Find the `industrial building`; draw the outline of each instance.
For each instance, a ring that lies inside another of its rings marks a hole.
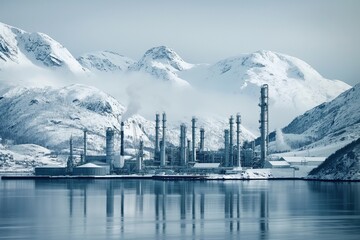
[[[120,155],[115,154],[114,145],[116,134],[114,128],[106,128],[106,146],[104,155],[87,155],[87,137],[89,133],[85,128],[83,134],[83,152],[80,162],[74,162],[72,137],[70,138],[69,145],[70,150],[67,162],[67,166],[63,168],[39,167],[35,169],[35,175],[97,175],[120,174],[143,174],[155,172],[171,172],[175,174],[182,173],[200,174],[213,173],[223,174],[230,173],[236,173],[255,166],[260,167],[264,167],[267,159],[268,145],[268,130],[269,126],[268,115],[268,85],[261,86],[260,109],[260,131],[261,135],[260,152],[255,151],[254,143],[242,143],[240,138],[241,132],[241,115],[236,113],[236,117],[230,116],[229,121],[228,128],[224,130],[224,144],[222,148],[215,151],[205,150],[206,140],[205,135],[206,129],[197,126],[197,120],[194,116],[191,120],[191,136],[187,138],[187,127],[185,123],[181,124],[179,129],[180,133],[179,146],[174,146],[167,144],[166,126],[167,118],[165,111],[160,118],[160,114],[155,114],[155,141],[152,159],[144,159],[144,145],[142,139],[139,140],[135,160],[125,160],[124,131],[124,122],[120,122]],[[200,137],[200,143],[196,142],[196,137],[198,133]]]

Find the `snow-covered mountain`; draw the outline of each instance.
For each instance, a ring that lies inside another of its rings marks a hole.
[[[126,108],[115,99],[107,94],[95,88],[84,85],[75,84],[58,89],[50,88],[32,88],[16,87],[0,90],[0,114],[2,118],[0,125],[0,135],[5,139],[12,139],[18,144],[26,144],[30,143],[39,145],[58,152],[67,152],[69,137],[73,136],[75,148],[82,147],[83,130],[88,129],[88,150],[96,153],[103,152],[105,144],[105,132],[108,127],[116,128],[118,132],[121,119],[125,121],[125,145],[130,152],[137,148],[137,143],[141,138],[144,142],[144,146],[149,149],[154,147],[155,123],[136,114],[124,120]],[[208,119],[199,121],[199,126],[203,126],[207,130],[206,147],[213,149],[223,146],[223,129],[227,126],[227,121],[212,121]],[[168,125],[167,138],[170,144],[179,145],[179,124],[175,123]],[[250,140],[255,137],[242,126],[242,140]],[[116,137],[116,146],[120,146]],[[188,134],[190,137],[190,127]]]
[[[10,68],[20,69],[23,68],[42,68],[54,70],[61,70],[64,72],[69,72],[75,74],[82,74],[87,72],[65,47],[44,33],[29,33],[23,30],[1,23],[0,24],[0,71]]]
[[[131,66],[130,67],[130,71],[143,71],[150,74],[152,76],[159,79],[165,80],[180,86],[189,86],[189,83],[184,79],[179,78],[177,74],[179,72],[193,67],[193,65],[184,61],[175,51],[165,46],[160,46],[149,49],[139,61]]]
[[[82,66],[92,71],[99,72],[113,72],[111,73],[125,72],[128,70],[129,66],[134,64],[136,62],[135,61],[129,58],[114,52],[110,51],[99,51],[97,52],[87,53],[83,55],[78,58],[77,59]]]
[[[306,151],[314,151],[319,148],[321,149],[332,148],[330,154],[336,150],[357,139],[360,135],[360,84],[358,84],[346,91],[333,100],[322,104],[306,112],[302,115],[297,117],[288,125],[282,129],[283,135],[282,137],[287,144],[293,148],[301,148]]]
[[[340,149],[326,159],[320,166],[315,169],[311,171],[308,177],[310,179],[335,180],[360,180],[360,138],[359,138],[351,143]]]
[[[203,80],[197,73],[194,80],[189,72],[183,75],[187,77],[190,84],[194,83],[231,94],[237,94],[247,96],[258,104],[259,88],[262,84],[269,84],[269,92],[270,114],[277,115],[280,111],[284,117],[288,115],[290,119],[324,102],[331,100],[344,91],[351,87],[345,83],[337,80],[329,80],[324,78],[308,64],[301,60],[287,55],[268,51],[259,51],[249,54],[244,54],[217,62],[206,69]]]

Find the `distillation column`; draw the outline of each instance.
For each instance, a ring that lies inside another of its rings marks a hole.
[[[83,164],[86,163],[87,147],[87,131],[88,130],[84,129],[84,138],[83,136],[84,140],[84,149],[82,162]]]
[[[122,120],[121,124],[120,135],[120,167],[121,169],[124,165],[124,146],[125,148],[124,143],[124,123]]]
[[[157,113],[156,115],[155,124],[155,143],[154,156],[154,160],[158,161],[159,159],[160,147],[159,142],[159,138],[160,122],[160,114]]]
[[[268,128],[269,124],[268,119],[268,86],[269,85],[265,84],[261,86],[261,92],[260,103],[259,105],[261,109],[260,118],[260,123],[261,143],[260,148],[261,152],[260,159],[260,163],[261,167],[263,167],[265,163],[266,157],[267,159],[268,145]]]
[[[205,138],[204,135],[205,131],[204,128],[201,128],[200,131],[200,150],[199,148],[200,152],[203,152],[204,150],[204,142]]]
[[[195,139],[196,122],[196,121],[195,117],[193,117],[192,120],[192,150],[191,155],[192,153],[192,159],[191,157],[192,162],[195,162],[196,161],[196,157],[195,142],[196,142]]]
[[[230,116],[229,123],[230,127],[229,136],[229,167],[233,167],[234,165],[233,148],[233,116]]]
[[[186,166],[187,162],[186,160],[187,156],[186,149],[186,128],[185,124],[181,124],[180,129],[180,165],[182,166]]]
[[[143,150],[143,140],[141,139],[139,143],[139,150],[138,155],[136,161],[137,159],[136,166],[137,172],[141,172],[142,171],[143,155],[144,155]]]
[[[241,115],[239,114],[237,114],[236,119],[236,138],[237,150],[236,163],[236,167],[242,168],[241,167],[241,151],[240,140],[240,136],[241,128],[240,130],[241,119]]]
[[[225,144],[224,150],[224,154],[225,158],[224,165],[225,167],[229,167],[229,130],[227,129],[225,130],[224,131],[224,146]]]
[[[165,141],[166,137],[165,139],[166,131],[166,114],[164,111],[163,115],[163,119],[162,120],[163,124],[162,129],[163,127],[162,134],[162,138],[161,153],[160,162],[160,166],[164,167],[166,164],[166,145]]]
[[[113,170],[114,158],[114,131],[113,129],[109,127],[106,131],[106,163],[109,164],[110,168],[110,172],[114,171]]]

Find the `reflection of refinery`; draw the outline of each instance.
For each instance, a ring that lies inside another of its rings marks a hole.
[[[146,159],[144,157],[144,145],[142,139],[136,139],[135,154],[135,158],[126,159],[124,149],[124,122],[121,122],[121,126],[119,135],[120,141],[120,155],[115,154],[114,146],[115,138],[118,134],[111,128],[106,129],[106,146],[105,155],[91,155],[87,154],[87,135],[90,134],[85,128],[84,133],[83,154],[77,167],[74,160],[72,137],[70,140],[70,153],[68,159],[66,168],[56,167],[41,167],[35,168],[35,175],[97,175],[120,174],[130,174],[134,173],[141,174],[163,175],[190,174],[195,175],[211,173],[224,174],[232,174],[241,173],[244,169],[255,168],[263,168],[267,157],[268,143],[268,85],[264,84],[261,88],[260,107],[261,111],[260,116],[260,131],[261,135],[260,148],[260,153],[255,150],[255,142],[241,144],[240,138],[241,130],[240,131],[241,117],[238,113],[236,117],[230,116],[229,121],[229,128],[224,130],[224,147],[215,151],[211,150],[206,150],[206,129],[197,127],[197,120],[194,116],[191,121],[191,138],[187,138],[187,127],[184,123],[180,125],[180,137],[179,146],[174,146],[167,144],[166,123],[166,113],[162,113],[162,120],[159,113],[155,115],[155,143],[153,151],[153,157]],[[198,133],[200,137],[200,141],[196,143],[196,136]]]

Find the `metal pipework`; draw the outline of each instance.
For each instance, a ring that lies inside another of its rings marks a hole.
[[[191,160],[194,162],[196,161],[196,157],[195,144],[195,136],[196,124],[196,120],[194,116],[192,119],[192,150],[191,154],[192,154]]]
[[[240,136],[241,128],[240,130],[241,119],[241,115],[239,114],[237,114],[236,119],[236,140],[237,148],[236,165],[237,167],[241,167],[241,153],[240,140]]]
[[[268,149],[268,128],[269,124],[268,119],[268,86],[269,85],[265,84],[261,86],[261,92],[260,103],[259,105],[261,110],[260,115],[260,125],[261,141],[260,148],[261,152],[260,156],[261,166],[262,168],[264,166],[267,155]]]
[[[233,151],[233,116],[230,116],[229,121],[230,128],[229,131],[230,136],[229,137],[229,166],[232,167],[234,165],[233,160],[234,162]]]
[[[187,158],[186,155],[186,128],[185,124],[181,124],[180,129],[180,165],[182,166],[186,166],[187,163],[186,158]]]
[[[166,114],[164,111],[163,115],[163,119],[162,120],[163,124],[162,128],[163,126],[162,135],[162,147],[161,151],[160,164],[161,166],[165,166],[166,164],[166,143],[165,141],[166,137],[165,139],[166,133]]]
[[[109,164],[110,168],[110,172],[111,171],[113,170],[114,158],[114,131],[113,129],[109,127],[106,131],[106,163]]]
[[[203,152],[204,150],[204,139],[205,139],[204,135],[205,131],[204,128],[201,128],[200,131],[200,150],[199,148],[200,152]]]
[[[224,165],[225,167],[229,167],[229,130],[227,129],[225,130],[224,131],[224,154],[225,158]]]
[[[155,124],[155,147],[154,154],[155,158],[157,158],[160,151],[159,141],[159,137],[160,121],[160,114],[157,113],[156,115]]]

